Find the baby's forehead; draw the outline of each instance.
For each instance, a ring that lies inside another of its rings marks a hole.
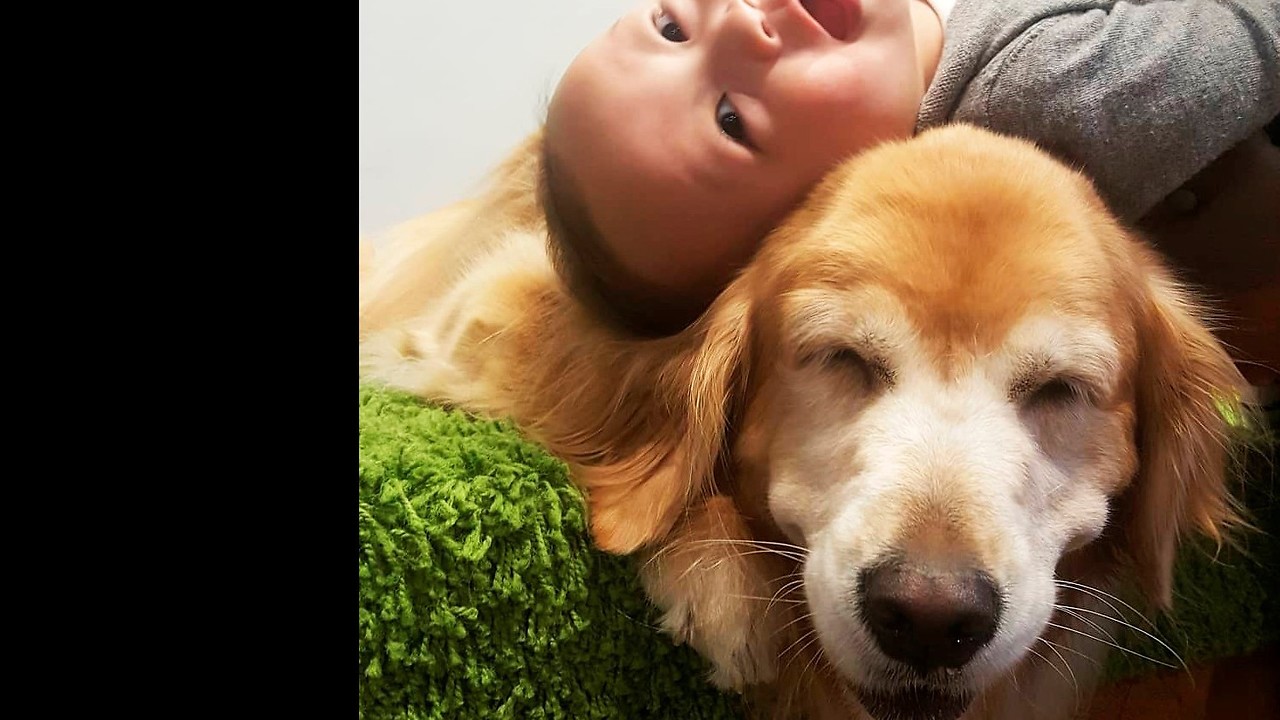
[[[613,89],[625,89],[626,83],[614,83],[616,79],[629,78],[633,80],[651,63],[645,62],[652,57],[652,53],[642,47],[638,47],[632,34],[627,32],[623,24],[633,21],[628,14],[619,19],[604,32],[592,39],[571,61],[557,84],[556,95],[566,92],[573,95],[584,89],[605,89],[611,84],[620,86]]]

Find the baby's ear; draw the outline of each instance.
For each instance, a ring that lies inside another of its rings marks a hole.
[[[1239,520],[1228,484],[1233,436],[1227,416],[1242,417],[1241,398],[1249,389],[1236,366],[1202,320],[1202,309],[1193,295],[1178,285],[1151,252],[1143,247],[1145,283],[1138,324],[1140,357],[1137,378],[1139,474],[1121,502],[1124,549],[1131,562],[1141,589],[1152,603],[1167,610],[1171,602],[1173,567],[1180,539],[1195,530],[1220,543],[1227,528]]]
[[[698,322],[673,339],[639,342],[636,351],[616,358],[626,367],[619,369],[632,388],[611,411],[617,416],[628,418],[627,433],[642,427],[640,437],[628,440],[604,434],[594,438],[606,462],[574,464],[577,477],[587,493],[592,533],[598,546],[610,552],[629,553],[663,538],[692,500],[711,490],[715,473],[725,459],[727,429],[742,405],[748,358],[749,306],[740,287],[729,287]],[[618,456],[611,453],[615,441],[628,449]],[[651,353],[663,353],[665,360],[654,362]]]

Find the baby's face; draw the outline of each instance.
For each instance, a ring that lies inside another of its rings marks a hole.
[[[941,25],[923,0],[651,0],[628,14],[581,52],[566,72],[549,108],[547,146],[577,189],[617,261],[638,280],[658,290],[680,294],[697,293],[724,284],[762,238],[836,161],[882,141],[909,136],[941,48]]]

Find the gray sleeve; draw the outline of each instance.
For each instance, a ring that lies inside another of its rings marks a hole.
[[[1280,3],[1275,0],[1134,0],[1130,2],[1078,3],[1074,10],[1038,19],[997,52],[968,84],[949,118],[1032,139],[1089,173],[1114,210],[1130,221],[1139,217],[1209,163],[1280,114]]]

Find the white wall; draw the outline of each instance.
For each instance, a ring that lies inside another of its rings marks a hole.
[[[555,84],[566,65],[585,44],[635,4],[636,0],[360,0],[359,39],[359,233],[374,236],[391,226],[471,194],[488,171],[525,135],[536,128]]]

